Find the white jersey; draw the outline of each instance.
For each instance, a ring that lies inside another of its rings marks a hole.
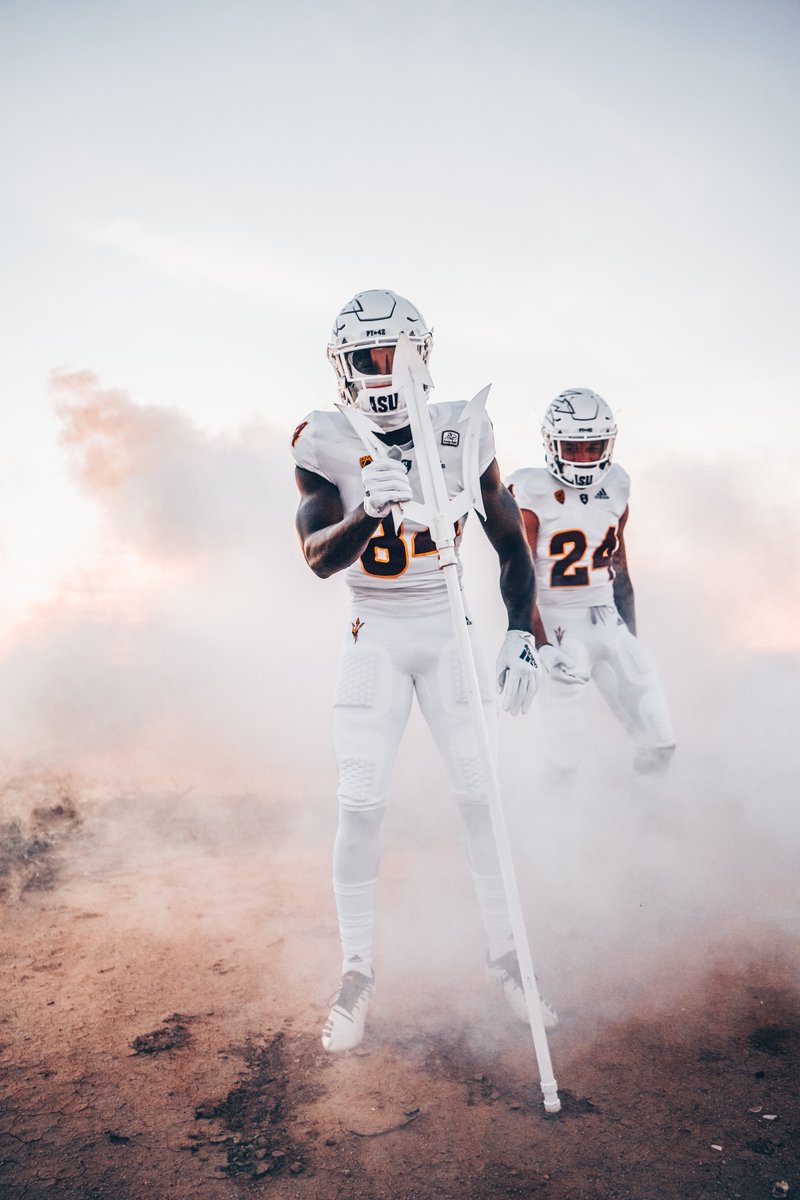
[[[528,509],[538,517],[539,527],[535,556],[535,566],[538,602],[541,607],[564,606],[575,608],[614,604],[612,558],[617,547],[619,522],[628,504],[630,482],[627,473],[619,465],[613,464],[590,488],[577,488],[564,485],[545,468],[523,468],[513,473],[507,481],[521,509]]]
[[[446,597],[446,584],[438,565],[438,555],[428,529],[410,521],[404,521],[399,531],[395,530],[393,517],[389,515],[379,525],[361,557],[344,572],[356,601],[378,598],[402,597],[405,603],[415,598],[428,603],[431,596]],[[325,478],[338,489],[345,513],[355,509],[365,499],[361,470],[372,459],[344,414],[333,409],[311,412],[297,429],[292,441],[292,453],[298,466]],[[451,498],[464,488],[462,464],[464,430],[458,422],[466,405],[463,401],[428,404],[436,444],[440,454],[448,494]],[[484,412],[479,445],[479,472],[483,474],[495,457],[493,430],[488,415]],[[416,501],[422,502],[423,498],[413,443],[399,446]],[[456,551],[459,545],[465,514],[457,525]]]

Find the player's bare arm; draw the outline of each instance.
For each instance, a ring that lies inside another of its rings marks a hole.
[[[636,625],[634,591],[628,567],[626,548],[624,538],[624,531],[630,510],[626,507],[620,519],[617,536],[617,547],[612,559],[612,568],[614,573],[613,584],[613,594],[615,603],[620,615],[632,634],[636,636]]]
[[[493,460],[481,477],[481,487],[486,516],[483,527],[498,556],[500,563],[500,590],[508,615],[508,628],[532,633],[532,617],[535,600],[535,586],[533,564],[518,506],[502,481],[497,461]]]
[[[362,554],[380,522],[378,518],[368,516],[362,504],[348,514],[344,513],[338,489],[326,479],[306,469],[296,467],[296,481],[301,497],[296,518],[296,526],[307,563],[318,577],[326,578],[352,565]]]
[[[535,555],[538,540],[539,526],[539,520],[536,513],[526,508],[522,508],[521,511],[523,523],[527,541],[532,554]]]
[[[539,531],[539,519],[535,512],[526,508],[522,508],[521,513],[527,541],[535,562],[535,557]],[[534,601],[534,605],[531,626],[537,648],[550,644],[544,626],[538,606]],[[513,493],[513,485],[509,490]]]
[[[534,562],[539,532],[539,519],[535,512],[527,508],[521,508],[521,514],[526,537]],[[534,597],[534,603],[531,626],[537,649],[550,643],[537,605]],[[509,490],[514,496],[514,487],[510,484]]]

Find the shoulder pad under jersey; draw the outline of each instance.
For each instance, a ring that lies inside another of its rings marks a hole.
[[[535,512],[541,501],[549,492],[559,487],[558,483],[546,468],[521,468],[510,475],[506,481],[506,485],[511,487],[514,496],[520,508],[525,508]]]
[[[346,435],[349,428],[341,414],[336,409],[329,411],[312,411],[297,427],[292,435],[291,450],[296,465],[331,481],[329,472],[326,468],[326,458],[330,457],[331,451]]]
[[[616,502],[621,515],[628,503],[630,491],[630,479],[628,473],[618,464],[612,463],[602,481],[606,491],[611,499]]]

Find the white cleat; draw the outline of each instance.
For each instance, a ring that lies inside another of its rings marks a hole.
[[[352,1049],[362,1041],[369,1002],[374,986],[374,974],[369,977],[352,970],[343,974],[338,994],[333,1002],[321,1036],[323,1047],[327,1052],[336,1053]]]
[[[487,972],[492,982],[501,989],[515,1017],[524,1024],[529,1025],[529,1015],[516,952],[510,951],[499,959],[487,962]],[[543,1020],[544,1028],[548,1030],[555,1029],[560,1022],[556,1010],[539,994],[539,999]]]

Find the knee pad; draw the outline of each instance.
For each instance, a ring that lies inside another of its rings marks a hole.
[[[631,734],[642,748],[668,749],[676,743],[665,698],[651,656],[645,647],[624,628],[620,628],[611,653],[595,669],[594,677],[604,695]]]
[[[632,635],[623,640],[620,648],[623,667],[627,665],[629,678],[639,692],[636,716],[638,731],[637,737],[642,747],[652,750],[656,758],[664,758],[664,766],[669,762],[676,740],[664,694],[659,681],[653,661],[648,651]],[[643,769],[663,769],[660,765]]]
[[[616,642],[617,660],[624,676],[630,683],[640,687],[647,686],[649,676],[655,677],[655,665],[647,649],[624,627],[619,627],[619,635]]]
[[[341,755],[338,762],[339,778],[337,797],[342,809],[357,812],[362,812],[384,807],[384,799],[382,795],[376,795],[373,786],[376,774],[376,764],[374,758]]]
[[[455,764],[458,777],[456,783],[456,800],[460,806],[488,805],[487,788],[487,783],[480,757],[476,756],[464,756],[457,758]]]
[[[650,688],[641,698],[639,704],[639,717],[643,740],[655,751],[663,751],[667,756],[667,762],[675,747],[675,736],[665,698],[657,681],[654,676]]]

